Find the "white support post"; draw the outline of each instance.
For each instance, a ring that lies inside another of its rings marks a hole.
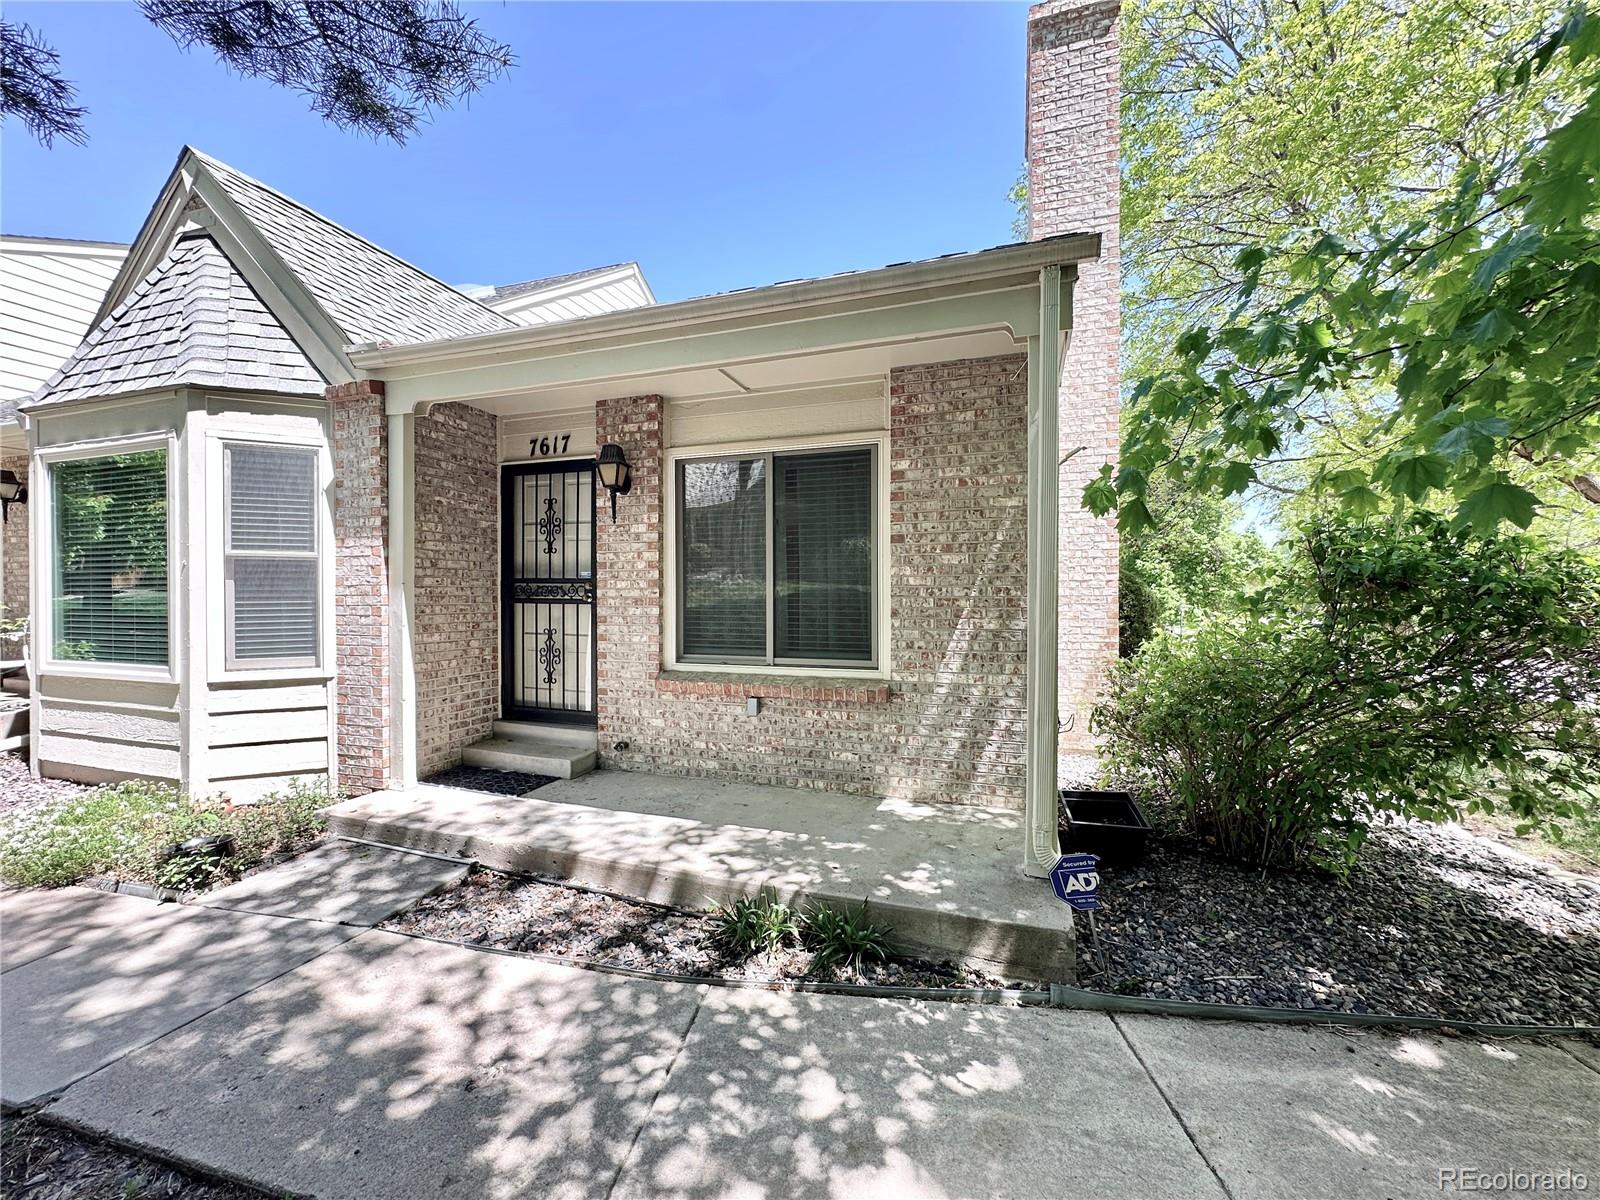
[[[411,621],[414,580],[414,526],[415,414],[388,414],[388,515],[391,678],[391,786],[408,789],[417,783],[416,725],[416,686]]]
[[[1062,279],[1059,265],[1040,270],[1040,326],[1038,336],[1028,339],[1027,556],[1026,740],[1023,869],[1030,876],[1045,878],[1059,855],[1057,769],[1058,713],[1059,403]]]

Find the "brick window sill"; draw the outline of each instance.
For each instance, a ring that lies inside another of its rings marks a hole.
[[[881,679],[865,680],[851,677],[778,675],[706,671],[662,670],[656,678],[656,690],[672,694],[726,698],[741,700],[755,695],[764,699],[832,702],[856,704],[886,703],[892,699],[897,687],[890,681]]]

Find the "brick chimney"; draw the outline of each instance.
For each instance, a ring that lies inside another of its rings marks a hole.
[[[1101,235],[1101,259],[1081,265],[1073,300],[1074,326],[1061,370],[1060,425],[1062,456],[1073,455],[1061,469],[1059,690],[1063,753],[1089,751],[1088,714],[1103,670],[1117,655],[1118,542],[1113,522],[1093,518],[1080,506],[1081,490],[1105,462],[1115,461],[1119,438],[1120,380],[1119,3],[1047,0],[1030,8],[1028,23],[1027,151],[1031,239],[1088,231]]]

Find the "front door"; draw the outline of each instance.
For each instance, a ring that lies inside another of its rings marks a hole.
[[[577,724],[595,724],[595,582],[594,578],[595,472],[593,460],[504,466],[502,477],[502,638],[503,712],[506,718]]]

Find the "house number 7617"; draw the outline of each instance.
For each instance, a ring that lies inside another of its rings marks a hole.
[[[543,456],[555,454],[563,454],[567,452],[570,444],[571,433],[564,433],[537,437],[530,439],[530,456]]]

